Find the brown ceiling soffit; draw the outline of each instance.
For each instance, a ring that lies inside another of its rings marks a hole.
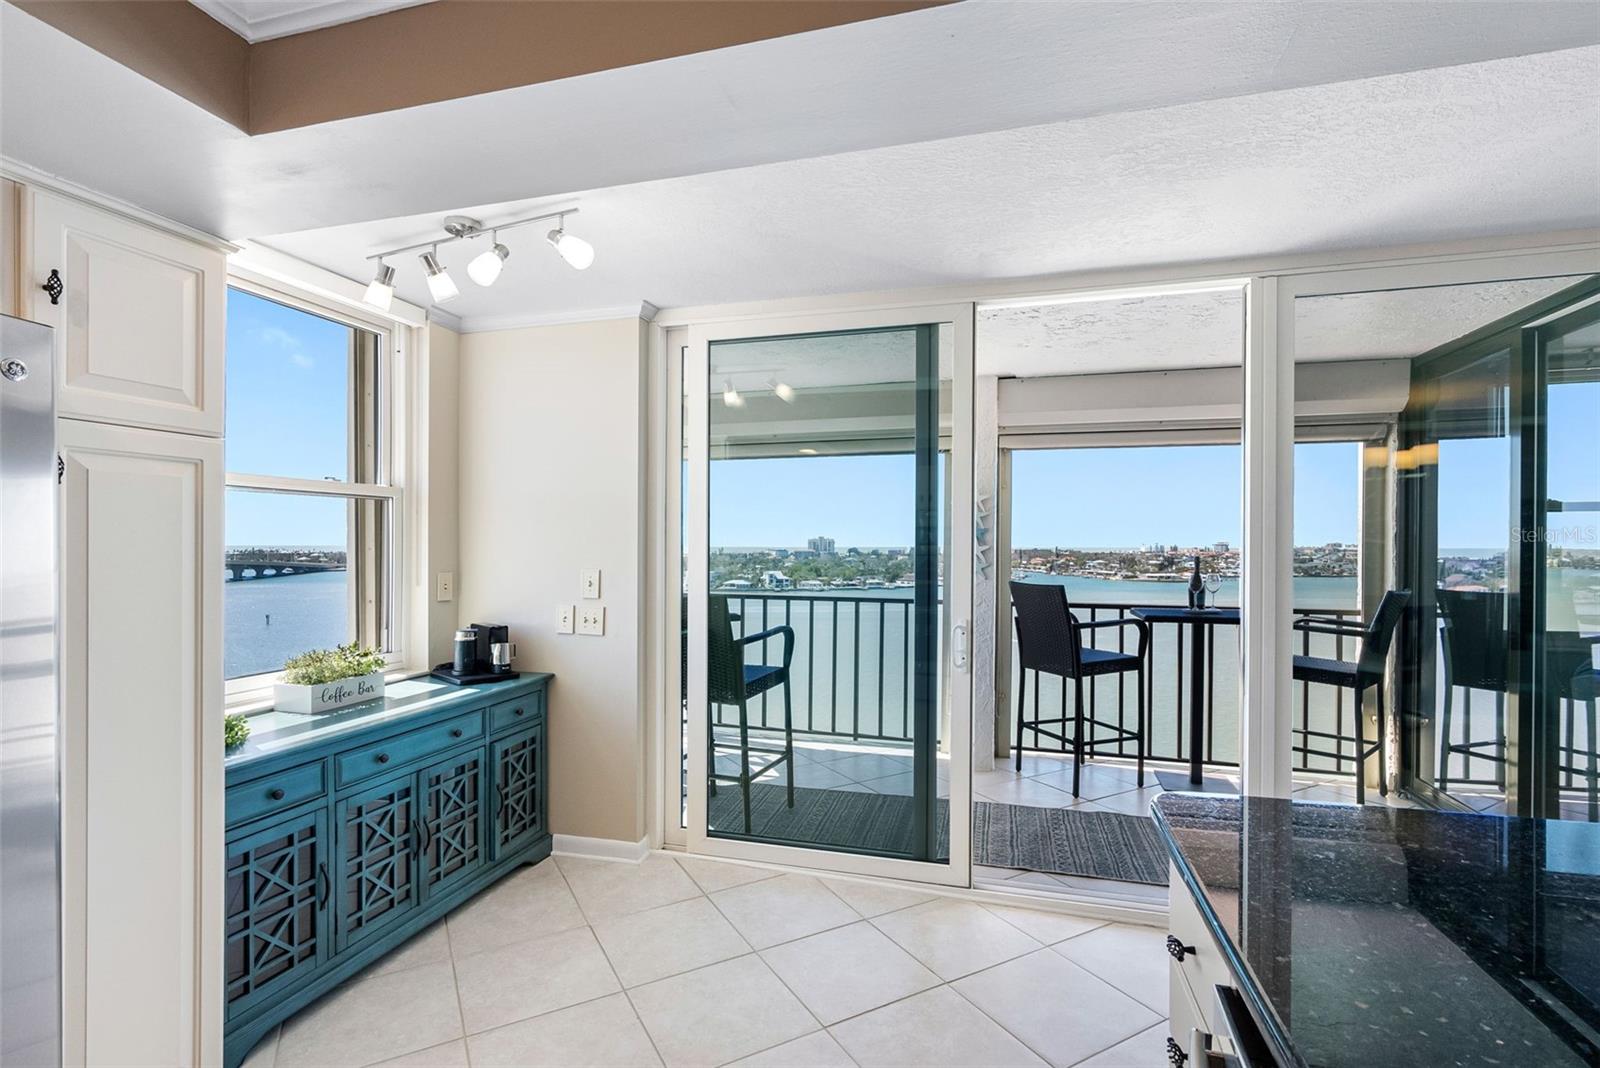
[[[14,0],[17,6],[253,135],[541,83],[939,6],[953,0],[440,0],[348,23],[250,45],[183,0]]]

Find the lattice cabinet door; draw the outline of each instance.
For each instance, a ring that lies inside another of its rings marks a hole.
[[[493,844],[496,857],[511,853],[536,840],[545,833],[544,814],[546,768],[544,746],[544,726],[540,724],[530,730],[506,737],[491,746],[492,773],[494,784],[493,817]]]
[[[317,811],[229,840],[226,852],[225,1004],[230,1019],[262,1000],[314,976],[317,965],[330,954],[327,904],[331,887],[325,812]]]
[[[484,803],[485,773],[483,750],[478,749],[427,768],[419,776],[423,810],[420,881],[423,897],[441,892],[481,869],[487,860],[484,838],[486,811]]]
[[[419,903],[416,873],[421,824],[418,818],[417,775],[397,776],[339,801],[336,810],[336,850],[337,866],[335,894],[337,948],[341,950],[382,931]]]

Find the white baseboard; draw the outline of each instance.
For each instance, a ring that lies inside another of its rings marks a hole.
[[[593,859],[639,863],[650,853],[648,837],[635,842],[602,838],[555,834],[553,838],[553,850],[555,854]]]

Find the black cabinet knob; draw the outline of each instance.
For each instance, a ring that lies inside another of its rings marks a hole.
[[[1173,935],[1168,935],[1166,941],[1166,950],[1176,960],[1180,962],[1184,960],[1186,955],[1195,955],[1195,950],[1193,946],[1185,946],[1180,939]]]
[[[1168,1036],[1166,1040],[1166,1047],[1168,1059],[1171,1068],[1182,1068],[1188,1059],[1188,1055],[1183,1050],[1174,1037]]]
[[[389,759],[389,755],[386,753],[378,753],[375,758],[378,763],[383,764],[387,763]]]
[[[456,728],[451,730],[451,737],[458,738],[462,737],[464,732],[461,728]]]
[[[268,791],[268,796],[270,800],[276,801],[284,799],[285,794],[284,790],[280,788],[274,788]]]
[[[524,715],[525,710],[521,707],[517,707],[514,711],[515,716],[520,716]]]

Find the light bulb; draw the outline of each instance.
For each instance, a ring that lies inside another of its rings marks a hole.
[[[394,268],[380,261],[373,279],[367,288],[363,299],[368,304],[386,311],[391,307],[393,295]]]
[[[578,270],[584,270],[593,264],[595,254],[593,247],[587,242],[573,235],[566,233],[563,226],[548,232],[547,240],[570,266]]]
[[[420,258],[424,267],[431,296],[435,303],[444,303],[460,295],[458,288],[447,272],[439,263],[434,253],[430,251],[421,254]]]
[[[725,406],[734,408],[743,407],[745,402],[743,398],[732,385],[730,380],[725,380],[725,387],[723,393],[723,401]]]
[[[491,286],[499,277],[505,260],[509,255],[509,250],[503,245],[497,242],[491,248],[473,259],[468,265],[467,272],[472,281],[483,287]]]
[[[769,379],[769,386],[777,397],[785,403],[793,404],[795,397],[795,391],[791,386],[783,382]]]

